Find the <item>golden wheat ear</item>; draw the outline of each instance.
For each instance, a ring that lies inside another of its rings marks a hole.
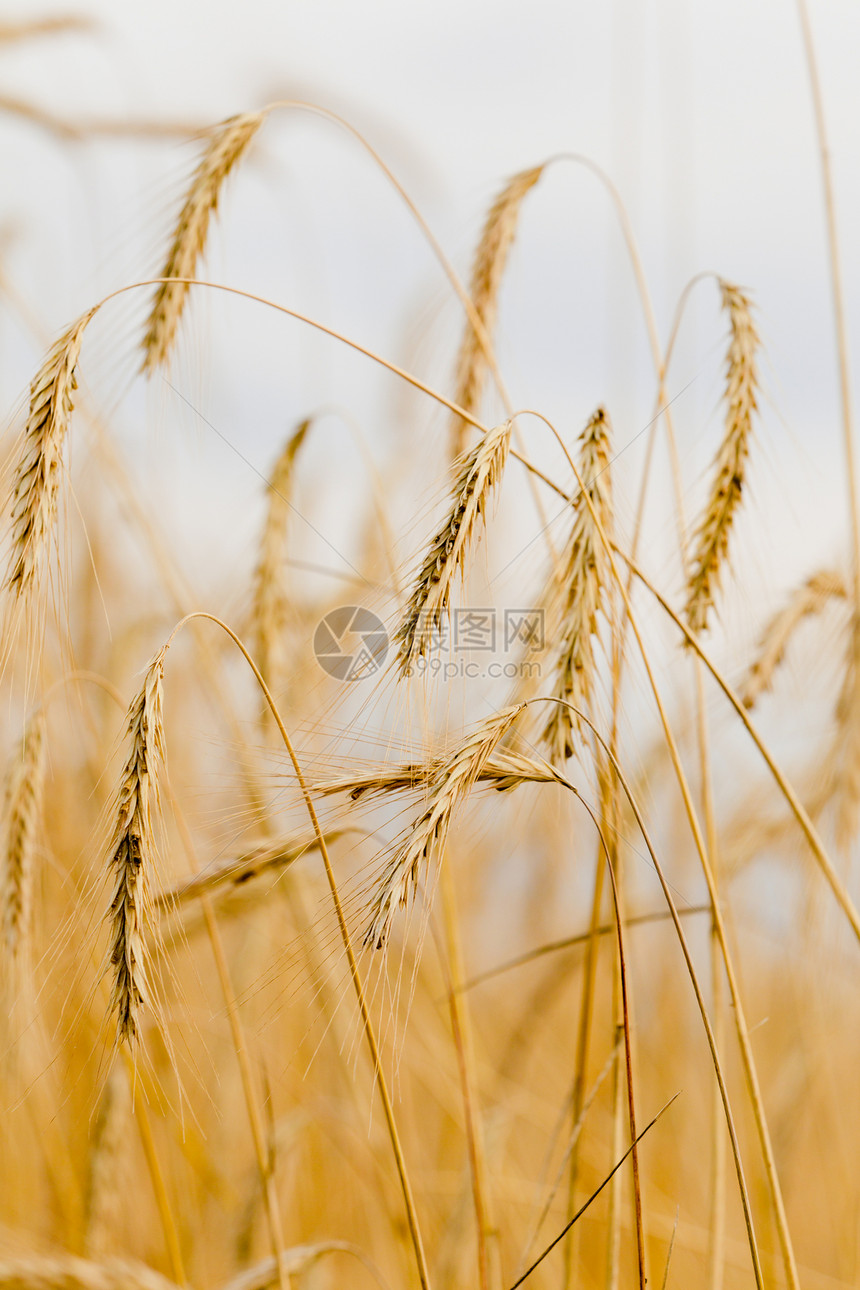
[[[495,713],[462,742],[448,758],[440,759],[434,768],[426,809],[410,831],[406,840],[391,856],[373,892],[370,903],[370,914],[363,942],[382,950],[387,943],[397,909],[406,907],[425,871],[434,879],[442,857],[452,818],[466,798],[504,736],[511,728],[522,709],[520,704]]]
[[[310,418],[303,420],[288,440],[276,462],[269,482],[268,503],[254,578],[253,599],[253,630],[258,664],[262,675],[271,690],[278,692],[285,662],[284,631],[288,615],[283,571],[295,460],[312,423]]]
[[[168,279],[194,278],[198,260],[204,251],[211,215],[216,212],[223,185],[228,175],[247,150],[253,138],[265,119],[265,113],[251,113],[235,116],[222,123],[215,131],[198,165],[174,230],[165,264],[159,276]],[[150,373],[166,363],[175,338],[189,289],[186,281],[166,281],[158,286],[152,303],[143,344],[143,371]]]
[[[13,473],[11,503],[11,561],[6,583],[14,605],[24,609],[31,605],[39,588],[51,540],[55,536],[64,450],[73,412],[73,394],[77,386],[75,371],[85,328],[97,310],[91,309],[76,320],[59,338],[49,352],[31,384],[29,410],[23,437],[23,447]]]
[[[34,859],[44,786],[45,766],[45,725],[42,710],[38,708],[28,721],[20,744],[9,765],[6,781],[0,873],[0,904],[2,908],[3,947],[12,989],[24,990],[31,966],[30,952],[34,875]]]
[[[129,707],[127,722],[129,750],[113,806],[115,823],[109,850],[109,867],[115,880],[108,918],[110,925],[109,959],[112,975],[111,1008],[116,1017],[118,1041],[133,1042],[138,1035],[142,1008],[151,1002],[146,931],[152,923],[152,893],[156,852],[153,819],[159,808],[159,776],[164,760],[164,738],[162,708],[163,671],[166,646],[149,663],[142,686]]]
[[[541,736],[554,763],[561,766],[574,752],[576,719],[567,704],[579,709],[587,709],[592,693],[595,668],[594,642],[598,635],[600,611],[606,607],[606,595],[612,579],[607,553],[595,522],[596,515],[606,536],[612,535],[611,464],[612,453],[610,420],[602,407],[597,409],[582,433],[577,468],[584,485],[573,501],[573,522],[562,559],[555,565],[545,597],[548,639],[552,642],[553,697],[562,701],[553,704]]]
[[[753,417],[757,409],[757,357],[760,341],[753,319],[751,300],[740,288],[721,280],[722,306],[729,313],[730,341],[726,365],[726,411],[724,435],[717,458],[715,474],[706,509],[697,529],[687,593],[686,615],[691,629],[698,632],[705,629],[727,553],[731,528],[740,503],[746,475],[746,467],[753,427]]]
[[[793,592],[788,601],[769,621],[762,635],[757,656],[752,664],[741,692],[744,707],[751,709],[762,694],[769,690],[791,640],[798,626],[806,619],[821,614],[833,600],[848,600],[848,590],[844,579],[839,573],[831,570],[822,570],[811,576]]]
[[[413,588],[403,620],[395,636],[399,647],[398,663],[401,676],[409,674],[417,658],[426,656],[448,610],[452,588],[457,575],[464,576],[467,551],[479,525],[484,524],[490,495],[501,479],[510,443],[512,424],[508,422],[488,432],[463,459],[453,490],[453,507],[432,541]]]
[[[540,179],[544,167],[540,166],[517,173],[498,194],[487,216],[473,262],[470,283],[470,295],[484,334],[479,335],[471,319],[467,320],[458,355],[455,402],[464,410],[473,414],[477,413],[486,380],[488,359],[485,346],[490,342],[495,325],[499,292],[507,261],[516,233],[520,210],[524,198]],[[468,423],[455,413],[451,427],[452,458],[457,459],[464,450]]]

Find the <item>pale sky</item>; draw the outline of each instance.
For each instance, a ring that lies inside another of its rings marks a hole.
[[[337,110],[362,129],[395,169],[464,276],[488,202],[511,173],[565,150],[588,155],[610,172],[628,205],[665,340],[678,294],[694,273],[713,269],[753,291],[766,350],[763,374],[767,396],[751,477],[752,507],[762,538],[752,572],[768,586],[839,558],[844,510],[838,400],[819,165],[796,5],[772,0],[583,2],[484,0],[315,0],[137,4],[83,0],[73,10],[98,21],[97,31],[0,47],[1,91],[71,117],[152,117],[210,122],[280,97],[301,97]],[[146,392],[134,377],[133,343],[144,305],[124,301],[85,350],[81,371],[137,454],[155,461],[168,445],[170,500],[189,470],[198,488],[193,515],[174,520],[203,556],[232,532],[237,570],[254,529],[260,481],[293,422],[321,404],[348,408],[382,471],[406,449],[415,466],[425,443],[444,444],[445,417],[362,361],[259,310],[211,298],[197,305],[172,379],[242,457],[192,416],[167,386]],[[443,277],[403,209],[355,144],[327,123],[283,113],[269,122],[254,155],[229,185],[207,266],[209,275],[268,295],[349,333],[448,392],[462,318]],[[621,444],[634,440],[651,414],[654,388],[641,316],[613,213],[593,176],[560,164],[528,199],[502,302],[498,348],[516,405],[545,410],[572,439],[599,400],[610,407]],[[3,116],[0,137],[6,157],[2,223],[7,273],[49,335],[112,287],[155,271],[196,151],[181,142],[63,145],[18,118]],[[831,141],[855,368],[860,340],[860,81],[860,10],[852,0],[810,0]],[[724,329],[713,287],[704,283],[693,297],[671,381],[686,485],[694,502],[717,443]],[[317,451],[330,457],[330,496],[315,499],[315,522],[337,534],[360,461],[353,443],[333,422]],[[40,351],[11,309],[0,311],[0,376],[8,410],[22,397]],[[31,3],[4,6],[4,17],[35,18],[47,10]],[[194,427],[188,445],[174,442],[182,428]]]

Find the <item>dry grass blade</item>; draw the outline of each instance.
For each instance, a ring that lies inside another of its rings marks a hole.
[[[145,1265],[126,1260],[90,1261],[69,1255],[55,1256],[31,1256],[0,1259],[0,1290],[176,1290],[176,1285]]]
[[[138,1034],[140,1010],[150,997],[144,935],[151,916],[151,887],[155,857],[153,817],[159,806],[158,773],[164,757],[162,686],[166,646],[150,662],[141,688],[129,708],[127,727],[130,747],[116,798],[114,832],[110,847],[110,867],[113,872],[114,887],[110,910],[110,960],[113,976],[111,1006],[116,1015],[118,1040],[133,1042]]]
[[[268,686],[277,692],[285,665],[284,632],[288,616],[287,600],[283,582],[283,570],[292,484],[295,459],[312,421],[306,418],[288,440],[276,463],[269,483],[268,504],[254,579],[253,610],[253,624],[258,666]]]
[[[789,643],[798,625],[806,618],[820,614],[833,599],[847,600],[848,592],[844,579],[836,571],[824,570],[813,575],[794,591],[786,605],[775,614],[767,625],[762,636],[758,655],[751,667],[741,693],[745,708],[751,709],[761,695],[770,688],[776,671],[782,662]]]
[[[433,874],[441,859],[453,815],[466,798],[488,760],[521,711],[521,704],[494,714],[461,743],[447,760],[441,763],[432,783],[428,785],[429,798],[425,811],[410,831],[409,836],[390,858],[373,893],[370,918],[363,942],[381,949],[387,942],[396,910],[407,906],[424,869]]]
[[[687,598],[686,613],[691,630],[700,631],[707,627],[708,610],[712,607],[722,565],[726,557],[731,527],[741,498],[752,430],[753,415],[757,408],[757,356],[760,340],[752,318],[750,299],[741,289],[721,280],[722,306],[728,312],[730,324],[730,343],[727,363],[725,432],[716,463],[716,473],[706,509],[697,531]]]
[[[91,309],[76,320],[60,337],[51,349],[31,384],[30,402],[21,456],[15,469],[12,487],[12,550],[7,586],[15,602],[26,605],[38,587],[48,544],[56,525],[59,485],[64,447],[73,408],[72,396],[77,384],[75,370],[85,329],[96,310]]]
[[[509,253],[515,237],[520,208],[523,200],[542,175],[543,165],[519,173],[511,179],[497,197],[488,214],[472,267],[470,295],[487,339],[491,335],[495,323],[499,291]],[[458,357],[455,402],[467,412],[476,413],[485,383],[488,364],[484,345],[471,321],[467,321]],[[455,460],[463,452],[467,423],[455,414],[451,431],[452,456]]]
[[[204,252],[210,217],[216,210],[224,182],[229,173],[242,156],[265,119],[264,113],[249,113],[230,118],[216,129],[195,172],[190,189],[179,216],[161,276],[168,279],[194,278],[199,256]],[[187,283],[179,281],[160,283],[156,291],[149,317],[143,345],[144,352],[143,371],[152,372],[167,361],[189,289]]]
[[[599,614],[606,606],[606,593],[612,581],[605,548],[596,528],[587,496],[607,535],[612,532],[612,506],[609,468],[612,455],[609,420],[603,408],[598,408],[580,437],[578,469],[585,486],[573,502],[573,522],[563,561],[554,568],[546,598],[548,610],[548,639],[558,641],[553,660],[553,696],[564,702],[553,704],[542,735],[553,761],[560,765],[573,754],[575,718],[567,704],[579,709],[588,708],[594,677],[594,641],[599,631]]]
[[[13,986],[21,986],[21,973],[26,971],[32,909],[33,863],[44,785],[45,755],[45,724],[41,709],[37,709],[27,723],[22,740],[12,759],[7,773],[0,875],[0,899],[2,906],[4,956],[9,966]]]
[[[399,645],[398,662],[401,676],[408,675],[416,659],[427,655],[449,605],[452,588],[457,574],[464,575],[466,551],[479,523],[485,523],[489,495],[501,480],[510,442],[511,423],[507,422],[490,431],[463,459],[453,490],[454,505],[445,522],[433,539],[412,591],[404,618],[394,638]]]

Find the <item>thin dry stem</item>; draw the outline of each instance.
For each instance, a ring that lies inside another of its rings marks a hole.
[[[456,575],[464,576],[466,554],[478,525],[486,523],[486,512],[491,492],[500,483],[510,443],[511,423],[507,422],[488,432],[463,459],[453,490],[454,506],[432,541],[415,583],[404,618],[395,636],[399,646],[398,661],[401,676],[409,674],[416,660],[427,656],[449,606],[451,593]]]
[[[229,173],[243,155],[265,119],[265,113],[248,113],[230,118],[221,124],[214,133],[195,172],[191,186],[179,216],[161,276],[167,279],[194,278],[198,260],[205,248],[210,218],[216,210],[224,183]],[[143,371],[152,372],[167,362],[185,304],[189,288],[185,281],[168,281],[160,284],[155,293],[143,345]]]
[[[691,629],[698,632],[705,629],[727,553],[730,532],[741,498],[757,400],[757,354],[760,342],[752,317],[750,299],[740,288],[721,280],[722,304],[728,313],[730,325],[730,343],[727,361],[725,432],[717,459],[715,476],[705,512],[697,531],[689,581],[686,611]]]

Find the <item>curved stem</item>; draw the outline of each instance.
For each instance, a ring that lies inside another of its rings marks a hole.
[[[412,1191],[376,1036],[344,911],[326,843],[312,797],[291,740],[270,691],[255,662],[241,639],[223,620],[205,611],[195,611],[179,621],[169,638],[165,649],[185,624],[194,619],[208,620],[223,630],[238,648],[253,673],[269,707],[290,759],[320,850],[355,993],[379,1091],[405,1205],[408,1225],[422,1290],[430,1290],[429,1272]]]

